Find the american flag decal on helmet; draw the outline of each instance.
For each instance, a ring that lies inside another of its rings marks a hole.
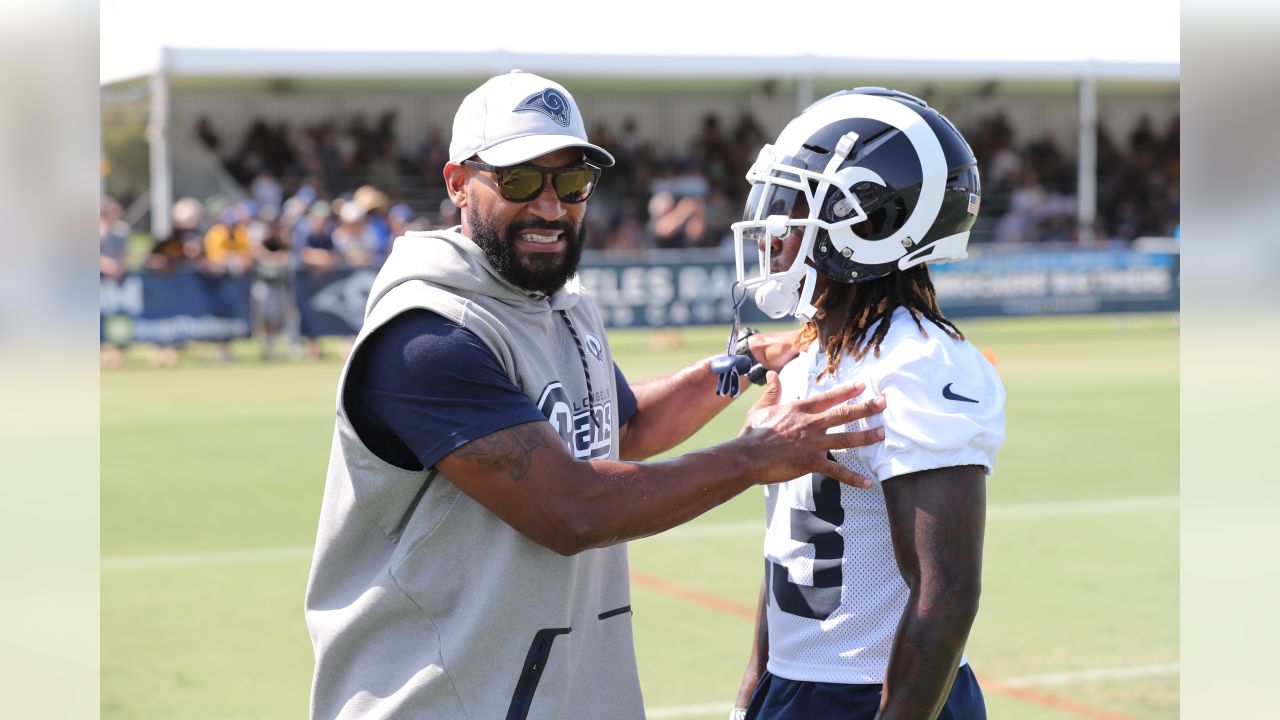
[[[980,197],[976,194],[970,192],[967,210],[969,214],[977,215],[979,211],[980,201]]]

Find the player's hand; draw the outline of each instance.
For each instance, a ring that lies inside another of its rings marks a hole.
[[[871,487],[871,481],[829,457],[829,451],[869,445],[884,439],[883,427],[859,431],[828,432],[829,429],[878,414],[886,406],[883,396],[856,403],[847,402],[864,391],[865,385],[861,383],[843,385],[819,395],[789,403],[781,403],[781,386],[776,373],[770,371],[766,377],[766,390],[749,412],[739,440],[744,442],[757,468],[756,483],[761,484],[787,481],[809,472],[816,472],[853,486],[864,488]]]
[[[799,350],[795,346],[795,341],[799,333],[796,329],[778,332],[766,333],[757,333],[748,338],[747,342],[753,357],[768,370],[780,372],[782,368],[799,354]]]

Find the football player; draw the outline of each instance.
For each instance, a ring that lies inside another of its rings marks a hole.
[[[962,260],[982,196],[974,153],[949,120],[915,97],[883,88],[858,88],[826,96],[789,123],[774,143],[763,148],[746,178],[753,184],[742,221],[734,224],[741,286],[769,316],[793,315],[807,323],[798,341],[802,350],[771,383],[780,382],[783,401],[803,398],[851,381],[865,382],[865,393],[887,397],[883,416],[849,424],[849,429],[884,426],[885,442],[832,454],[836,461],[874,480],[870,488],[851,487],[814,472],[766,488],[765,574],[760,596],[756,637],[732,717],[772,719],[840,718],[873,720],[984,719],[984,700],[964,652],[980,595],[986,480],[1004,436],[1004,389],[995,368],[941,311],[925,263]],[[757,250],[760,274],[746,278],[744,247]]]

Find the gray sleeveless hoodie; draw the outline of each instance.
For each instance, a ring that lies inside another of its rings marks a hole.
[[[405,471],[381,461],[357,436],[341,402],[350,360],[339,384],[335,432],[306,601],[306,617],[316,656],[311,708],[312,718],[630,719],[644,717],[632,642],[627,557],[624,544],[564,557],[526,538],[462,492],[437,470]],[[612,359],[597,308],[579,289],[576,277],[549,298],[518,289],[499,277],[476,245],[455,230],[401,236],[375,281],[352,357],[371,333],[399,313],[415,308],[427,308],[468,328],[490,348],[513,382],[539,406],[577,457],[617,458],[616,391]],[[582,356],[590,372],[595,423],[589,423]],[[560,311],[566,312],[582,344],[582,355]]]

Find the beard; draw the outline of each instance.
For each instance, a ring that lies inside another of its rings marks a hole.
[[[502,277],[516,287],[549,295],[562,287],[577,271],[586,237],[585,225],[575,225],[566,219],[554,222],[531,220],[513,223],[501,234],[491,218],[476,212],[471,218],[472,240],[481,248],[490,264]],[[532,230],[559,230],[566,243],[565,253],[532,253],[522,258],[516,249],[516,241],[520,234]]]

